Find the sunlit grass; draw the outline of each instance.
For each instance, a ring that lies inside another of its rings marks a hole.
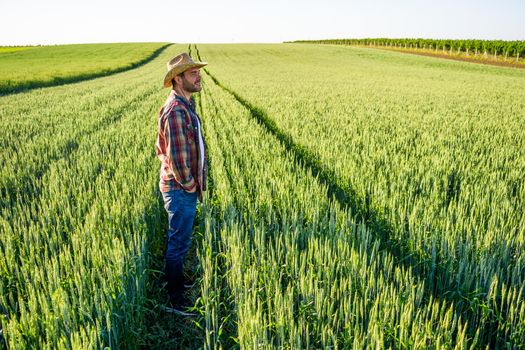
[[[85,44],[12,48],[0,48],[0,94],[5,94],[31,88],[55,85],[84,79],[121,71],[135,67],[145,62],[161,49],[167,43],[124,43],[120,44]]]

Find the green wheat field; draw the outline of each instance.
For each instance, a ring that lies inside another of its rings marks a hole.
[[[360,47],[310,44],[242,44],[235,45],[143,43],[14,48],[0,48],[0,349],[525,349],[525,71]],[[203,91],[195,96],[210,157],[209,189],[200,205],[186,271],[198,281],[190,295],[198,317],[186,318],[162,312],[168,300],[162,289],[163,244],[167,221],[158,187],[159,163],[154,154],[158,112],[169,91],[161,87],[168,59],[183,51],[210,64],[201,71]]]

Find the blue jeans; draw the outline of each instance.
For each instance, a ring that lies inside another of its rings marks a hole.
[[[168,284],[167,287],[168,293],[172,299],[178,296],[181,292],[183,288],[183,266],[184,260],[191,243],[192,229],[196,213],[197,192],[191,193],[185,191],[181,189],[178,189],[167,192],[163,192],[164,206],[168,214],[168,227],[165,258],[166,262],[165,273]]]

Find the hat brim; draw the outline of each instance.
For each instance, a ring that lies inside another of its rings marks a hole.
[[[164,87],[167,88],[172,86],[171,81],[175,76],[189,69],[195,68],[199,68],[203,67],[207,65],[207,62],[193,62],[195,63],[190,63],[178,66],[175,67],[168,71],[164,79]]]

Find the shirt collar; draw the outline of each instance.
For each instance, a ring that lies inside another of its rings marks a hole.
[[[171,90],[171,94],[175,97],[176,101],[178,101],[182,103],[185,107],[192,110],[193,112],[195,109],[195,105],[193,97],[191,99],[190,97],[189,103],[187,99],[179,95],[178,96],[174,90]]]

